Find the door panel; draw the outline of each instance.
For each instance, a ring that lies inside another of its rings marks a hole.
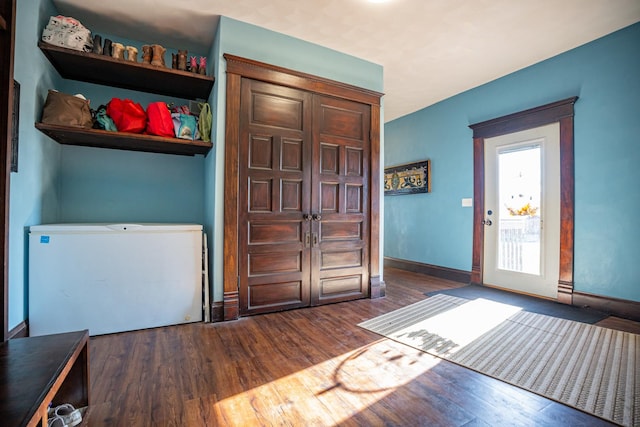
[[[560,197],[559,126],[557,122],[549,125],[491,138],[485,139],[485,200],[484,283],[521,292],[557,299],[557,284],[559,273],[560,229]]]
[[[303,130],[304,112],[305,104],[302,99],[294,97],[289,99],[280,89],[279,93],[252,92],[251,107],[251,123],[257,125],[263,125],[271,127],[281,127],[287,129]],[[261,83],[254,82],[260,86]]]
[[[264,244],[276,241],[283,243],[296,243],[301,241],[301,223],[298,221],[285,222],[282,221],[278,222],[265,223],[253,222],[248,226],[248,242],[253,245]]]
[[[303,218],[303,212],[310,212],[310,195],[311,117],[310,113],[311,97],[309,93],[254,81],[243,78],[241,89],[241,116],[240,120],[239,169],[239,280],[240,314],[253,314],[306,306],[310,303],[310,255],[309,242],[305,238],[310,232],[310,223]]]
[[[243,78],[241,85],[239,167],[239,237],[239,276],[240,315],[254,314],[348,300],[367,296],[369,291],[369,246],[368,197],[370,128],[370,106],[322,96]]]
[[[369,175],[368,166],[369,160],[370,108],[362,104],[316,95],[314,99],[313,157],[318,160],[313,165],[312,212],[321,216],[312,222],[311,276],[311,304],[315,305],[364,297],[368,294],[368,242],[368,185]]]
[[[301,281],[274,283],[270,282],[262,284],[254,282],[249,290],[249,295],[250,307],[256,312],[258,307],[261,312],[266,312],[279,309],[283,306],[297,305],[300,300],[300,296],[302,292],[301,285]]]

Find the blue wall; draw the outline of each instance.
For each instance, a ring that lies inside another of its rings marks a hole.
[[[383,70],[381,66],[333,50],[225,17],[221,16],[211,56],[216,58],[216,81],[212,98],[215,119],[214,128],[215,152],[207,156],[205,167],[207,198],[211,197],[211,189],[215,194],[214,203],[206,202],[206,228],[212,231],[216,239],[210,239],[212,245],[211,274],[214,290],[213,294],[216,301],[222,300],[223,284],[222,280],[223,256],[223,246],[222,235],[223,231],[224,181],[224,140],[226,97],[226,78],[225,71],[226,63],[222,55],[227,53],[327,78],[376,91],[383,91]]]
[[[204,223],[204,159],[203,155],[191,156],[182,156],[74,146],[62,146],[59,177],[60,199],[58,222],[137,222]],[[181,99],[67,80],[58,89],[68,93],[81,93],[89,99],[94,108],[109,101],[112,97],[127,98],[139,103],[146,109],[150,102],[161,101],[183,105],[189,101]]]
[[[575,105],[575,290],[640,302],[640,234],[637,230],[637,214],[640,210],[640,192],[636,189],[640,178],[640,145],[637,140],[640,131],[640,24],[635,24],[605,37],[482,86],[478,87],[386,124],[385,166],[428,158],[432,160],[433,193],[422,195],[385,197],[385,256],[464,270],[471,270],[472,238],[472,208],[461,208],[461,199],[473,195],[472,133],[468,125],[577,95],[581,97]]]
[[[60,83],[60,79],[36,46],[43,28],[55,11],[48,2],[30,1],[17,1],[14,79],[20,83],[19,141],[18,172],[10,174],[9,247],[9,257],[8,274],[9,278],[8,295],[9,317],[8,328],[12,329],[27,317],[27,263],[28,255],[26,227],[36,224],[56,221],[60,204],[60,192],[57,180],[61,147],[35,129],[34,123],[40,119],[40,112],[48,89]]]

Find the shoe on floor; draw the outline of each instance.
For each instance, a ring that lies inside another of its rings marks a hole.
[[[63,425],[55,424],[47,427],[72,427],[76,426],[82,422],[82,418],[81,413],[79,409],[75,409],[72,404],[66,403],[53,408],[49,408],[48,414],[51,419],[50,421],[56,420],[56,418],[60,418],[63,422]]]
[[[47,423],[47,427],[67,427],[69,426],[65,423],[63,418],[59,416],[54,416],[53,418],[49,418]]]

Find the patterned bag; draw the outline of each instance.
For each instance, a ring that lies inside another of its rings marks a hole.
[[[199,139],[198,122],[197,117],[191,114],[189,107],[185,105],[181,106],[175,106],[170,110],[175,132],[175,137],[183,139],[194,140]]]
[[[79,51],[92,52],[93,42],[91,36],[91,32],[78,21],[73,18],[59,15],[57,16],[51,16],[49,22],[42,32],[42,41],[50,44],[67,48]]]
[[[196,117],[189,114],[177,113],[171,113],[172,120],[174,125],[175,135],[178,138],[192,140],[197,139],[197,122]]]

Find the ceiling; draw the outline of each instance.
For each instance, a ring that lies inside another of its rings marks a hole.
[[[573,48],[640,21],[640,0],[391,0],[386,3],[375,4],[366,0],[251,0],[52,0],[60,14],[77,18],[88,28],[136,40],[161,40],[165,46],[186,48],[193,52],[209,52],[220,16],[225,16],[317,44],[382,65],[384,69],[384,107],[385,121],[389,121]]]

